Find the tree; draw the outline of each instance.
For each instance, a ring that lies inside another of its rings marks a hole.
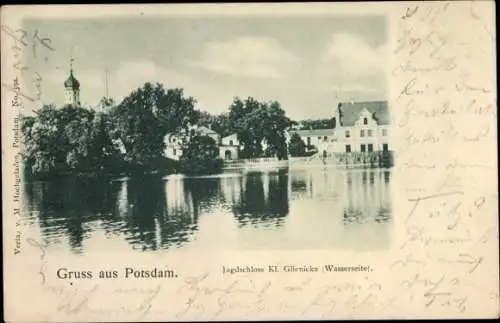
[[[36,111],[36,117],[24,117],[21,126],[24,146],[23,155],[27,175],[42,176],[53,176],[68,173],[89,173],[97,171],[103,171],[112,172],[113,168],[119,163],[119,156],[109,137],[105,124],[106,115],[102,114],[96,114],[94,110],[70,105],[66,105],[59,110],[53,105],[46,105]]]
[[[66,139],[62,130],[61,123],[60,113],[54,105],[45,105],[35,111],[36,117],[24,117],[21,126],[24,147],[23,152],[23,158],[26,170],[30,174],[34,174],[47,175],[56,171],[66,171],[66,166],[67,150]]]
[[[288,149],[291,156],[296,157],[304,156],[305,154],[306,146],[304,142],[301,138],[297,133],[293,133],[291,136],[289,145]]]
[[[96,118],[94,118],[91,128],[89,148],[89,169],[99,172],[116,173],[122,173],[124,165],[121,154],[117,146],[111,138],[109,129],[113,126],[112,121],[109,115],[105,113],[97,113]]]
[[[198,125],[207,127],[213,130],[219,134],[223,137],[233,134],[235,132],[232,124],[227,113],[220,114],[216,115],[211,115],[210,113],[203,111],[199,111]]]
[[[101,112],[105,112],[109,109],[115,106],[115,102],[112,98],[104,96],[101,99],[99,102],[98,107]]]
[[[166,91],[161,84],[145,83],[143,87],[139,88],[126,97],[111,113],[115,126],[112,131],[111,138],[121,140],[126,150],[125,159],[133,168],[139,171],[145,171],[158,168],[163,163],[164,137],[166,133],[176,133],[188,128],[190,124],[194,124],[197,120],[198,115],[194,108],[195,101],[192,97],[185,98],[182,89],[170,89]]]
[[[194,134],[185,145],[180,161],[181,172],[189,175],[210,174],[220,172],[222,165],[222,159],[219,158],[219,149],[217,144],[213,138],[206,136],[202,136],[198,134]]]
[[[243,144],[242,156],[251,158],[262,156],[262,141],[266,140],[269,149],[267,153],[275,155],[280,159],[287,158],[285,131],[292,125],[292,121],[288,118],[278,102],[268,102],[270,103],[259,102],[250,97],[244,101],[236,97],[230,107],[229,116],[229,121],[236,133],[239,141]]]
[[[262,108],[262,125],[265,139],[274,153],[280,160],[287,159],[287,149],[285,131],[292,125],[292,121],[288,118],[278,102],[272,102],[269,104],[264,104]]]
[[[326,118],[324,119],[314,119],[316,120],[310,119],[304,120],[299,122],[299,123],[303,129],[307,129],[311,130],[318,129],[330,129],[334,127],[334,125],[333,118]]]

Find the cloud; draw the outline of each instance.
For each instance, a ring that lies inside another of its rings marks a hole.
[[[364,38],[358,35],[343,32],[333,34],[327,47],[321,58],[322,62],[334,65],[338,72],[345,74],[350,78],[373,75],[380,73],[384,73],[385,67],[385,59],[388,53],[385,45],[374,47],[370,46]]]
[[[196,61],[188,61],[189,65],[200,67],[209,71],[221,73],[236,76],[265,79],[273,79],[282,77],[285,71],[301,61],[296,56],[282,46],[279,42],[272,38],[262,37],[241,37],[226,41],[216,41],[206,44],[202,53],[201,59]]]
[[[146,82],[156,83],[157,82],[164,84],[165,88],[182,87],[187,87],[191,82],[185,77],[177,72],[163,68],[152,62],[148,61],[130,61],[120,65],[116,70],[112,71],[108,74],[108,87],[110,96],[119,102],[132,91],[140,87]],[[106,93],[106,77],[105,70],[87,69],[85,70],[75,70],[74,74],[80,83],[80,98],[82,102],[91,106],[95,106]],[[64,101],[64,88],[63,84],[68,76],[69,71],[59,70],[55,70],[44,77],[44,97],[50,98],[55,104],[62,104]]]
[[[164,68],[153,62],[144,60],[145,61],[130,61],[119,66],[119,67],[111,76],[110,74],[111,80],[110,89],[118,96],[123,97],[132,91],[140,87],[147,82],[164,84],[165,88],[176,88],[181,87],[185,88],[192,84],[192,81],[182,74],[176,71]]]
[[[165,88],[184,88],[184,96],[193,96],[198,102],[197,108],[217,112],[225,111],[231,102],[234,95],[232,84],[223,84],[207,82],[195,77],[191,77],[176,70],[165,68],[160,65],[148,60],[135,60],[122,63],[108,74],[109,95],[118,103],[134,90],[142,86],[147,82],[163,84]],[[105,85],[105,71],[98,69],[76,69],[74,74],[80,83],[80,100],[85,106],[96,107],[102,97],[106,94]],[[54,103],[60,107],[64,102],[64,82],[70,74],[68,70],[58,69],[44,75],[43,92],[43,100],[47,103]]]

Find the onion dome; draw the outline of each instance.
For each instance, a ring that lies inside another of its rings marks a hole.
[[[76,78],[74,77],[73,72],[74,71],[70,70],[70,75],[66,81],[64,83],[65,88],[72,88],[70,89],[78,90],[80,86],[80,84]]]

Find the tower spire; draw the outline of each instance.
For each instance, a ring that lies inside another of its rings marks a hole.
[[[80,104],[79,96],[80,92],[80,85],[77,79],[75,78],[73,70],[73,67],[74,59],[72,54],[70,57],[69,65],[70,69],[70,74],[68,78],[64,83],[66,100],[66,104],[69,104],[75,106],[81,105]]]

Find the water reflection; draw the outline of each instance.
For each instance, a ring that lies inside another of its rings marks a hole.
[[[240,196],[237,203],[233,203],[232,211],[240,226],[250,224],[254,225],[259,224],[272,224],[279,226],[283,224],[285,216],[289,214],[288,179],[288,175],[285,171],[281,170],[274,173],[251,173],[244,177],[242,183],[243,188],[240,192]]]
[[[343,213],[343,220],[346,225],[353,223],[374,222],[380,223],[390,221],[391,209],[389,185],[385,185],[389,182],[390,175],[390,171],[372,172],[362,171],[364,172],[350,172],[346,173],[346,188],[344,196],[344,203],[345,207]]]
[[[351,247],[362,244],[380,248],[388,246],[390,239],[389,223],[392,219],[390,185],[391,171],[375,170],[350,171],[340,170],[283,170],[264,172],[224,174],[219,177],[195,178],[170,178],[166,180],[155,176],[117,180],[66,179],[48,182],[33,182],[25,184],[25,227],[36,229],[49,245],[66,245],[69,250],[75,253],[94,251],[116,241],[123,241],[135,250],[147,251],[181,247],[205,247],[209,245],[219,248],[320,248]]]

